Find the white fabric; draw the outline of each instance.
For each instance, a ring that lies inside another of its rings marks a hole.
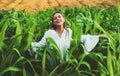
[[[81,37],[81,41],[84,42],[84,46],[85,46],[87,52],[93,51],[92,50],[97,44],[99,40],[99,36],[95,36],[87,35],[82,35]]]
[[[64,28],[64,30],[61,37],[59,37],[56,31],[52,29],[49,30],[45,32],[45,33],[42,39],[40,40],[42,41],[36,42],[32,42],[32,46],[35,47],[33,46],[38,47],[44,47],[46,44],[46,39],[47,37],[51,37],[56,43],[60,50],[62,55],[64,55],[64,53],[70,46],[70,41],[72,38],[72,30],[69,28],[68,27],[66,31]],[[84,42],[85,47],[87,52],[93,51],[91,50],[95,47],[99,40],[99,36],[84,35],[81,36],[81,41]],[[33,51],[36,51],[36,48],[33,48]],[[67,32],[68,29],[69,34],[66,34]]]
[[[70,47],[70,41],[72,37],[71,36],[72,35],[72,30],[68,28],[67,30],[65,28],[60,38],[55,30],[51,29],[45,32],[45,33],[42,39],[41,39],[41,41],[38,42],[32,42],[32,47],[44,47],[46,45],[46,39],[47,37],[51,37],[55,41],[61,52],[63,58],[63,55],[64,55],[66,49],[67,50]],[[36,51],[36,48],[33,48],[34,53]],[[68,30],[68,32],[67,31]],[[70,33],[68,34],[68,33]]]

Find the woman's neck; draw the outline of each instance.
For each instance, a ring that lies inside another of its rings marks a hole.
[[[64,29],[63,27],[57,27],[55,31],[56,31],[59,36],[60,38]]]

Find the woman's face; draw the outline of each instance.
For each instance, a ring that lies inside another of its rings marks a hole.
[[[63,25],[63,24],[65,21],[63,17],[60,13],[56,13],[53,17],[53,24],[57,26]]]

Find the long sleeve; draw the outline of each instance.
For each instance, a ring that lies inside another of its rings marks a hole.
[[[38,42],[32,42],[31,45],[31,49],[28,49],[29,52],[32,57],[34,54],[36,59],[38,55],[34,53],[41,47],[44,47],[46,44],[46,33],[45,33],[42,39]]]
[[[44,47],[46,44],[46,33],[45,33],[41,40],[38,42],[33,42],[31,43],[32,49],[35,53],[36,51],[39,47]]]
[[[99,40],[99,36],[86,35],[82,35],[81,38],[82,43],[83,42],[87,52],[93,51],[92,50],[97,44]]]

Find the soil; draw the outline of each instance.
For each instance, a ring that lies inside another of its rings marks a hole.
[[[35,12],[39,11],[44,10],[47,8],[52,8],[59,7],[57,8],[66,7],[73,7],[71,6],[79,7],[83,6],[96,7],[94,6],[102,7],[115,6],[116,8],[117,4],[117,0],[28,0],[30,1],[26,0],[0,0],[0,9],[3,9],[8,10],[12,8],[15,8],[17,10],[25,10],[29,12]]]

